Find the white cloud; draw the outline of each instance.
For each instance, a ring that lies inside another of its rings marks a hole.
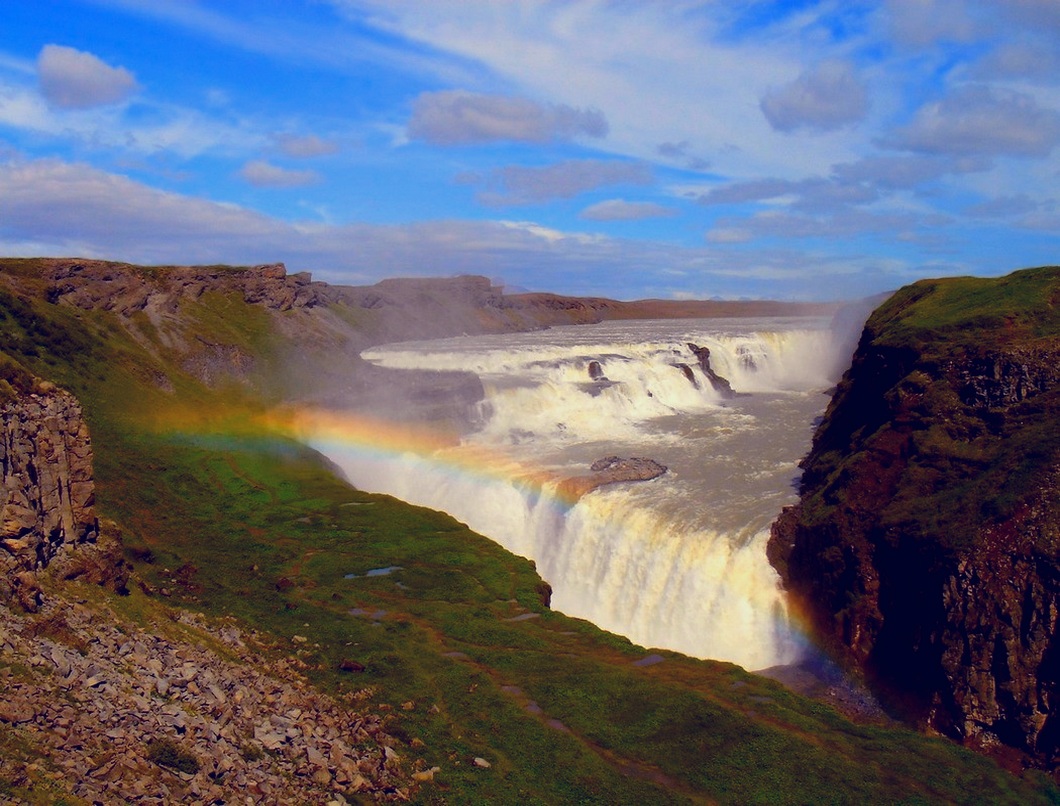
[[[906,212],[876,212],[855,208],[836,211],[828,215],[817,216],[771,210],[760,212],[746,218],[724,218],[717,221],[714,228],[708,234],[708,239],[717,242],[766,238],[843,238],[885,234],[887,238],[899,237],[914,238],[919,231],[943,227],[953,221],[942,215],[923,215]],[[717,236],[710,235],[717,230]]]
[[[864,182],[879,188],[892,190],[901,189],[911,189],[934,181],[948,175],[978,172],[988,170],[992,164],[990,160],[980,157],[958,157],[924,154],[869,156],[853,163],[844,163],[833,166],[833,174],[843,182]]]
[[[336,154],[340,150],[338,144],[314,135],[302,136],[286,133],[276,135],[276,140],[279,147],[284,154],[293,158],[309,158]]]
[[[145,101],[135,122],[130,122],[121,106],[105,106],[88,109],[61,109],[46,103],[40,94],[29,88],[0,82],[0,125],[33,134],[40,143],[40,135],[65,144],[73,143],[93,151],[111,150],[140,155],[168,152],[183,157],[190,157],[205,153],[245,153],[259,149],[267,143],[264,135],[252,129],[248,121],[236,123],[208,116],[194,109]]]
[[[977,78],[986,80],[1001,79],[1031,79],[1048,83],[1057,81],[1060,70],[1060,58],[1053,40],[1049,39],[1038,41],[1023,36],[1019,41],[1007,41],[1000,44],[973,68],[972,74]]]
[[[702,171],[710,167],[710,162],[702,157],[697,156],[691,152],[691,145],[689,141],[685,140],[678,142],[664,142],[656,146],[655,152],[658,156],[683,163],[689,170]]]
[[[43,95],[54,106],[65,109],[83,109],[114,104],[125,100],[139,88],[133,73],[123,67],[112,67],[90,53],[59,45],[49,44],[43,47],[39,54],[37,64],[40,87]]]
[[[737,204],[778,198],[792,192],[797,185],[790,180],[776,179],[761,179],[742,182],[737,182],[713,188],[699,197],[698,201],[705,205],[714,205]]]
[[[794,141],[772,130],[757,105],[769,88],[798,73],[807,60],[800,38],[814,41],[814,58],[829,58],[831,49],[818,46],[828,31],[802,16],[762,31],[760,36],[734,39],[725,28],[738,11],[732,4],[700,3],[552,2],[548,0],[527,0],[517,3],[424,3],[413,0],[331,0],[355,18],[422,46],[423,52],[444,54],[439,70],[457,60],[485,68],[477,86],[503,90],[577,109],[599,109],[610,129],[600,147],[612,153],[652,161],[659,160],[658,144],[696,143],[697,170],[708,162],[720,173],[745,176],[759,172],[793,177],[807,170],[824,171],[832,160],[855,157],[850,141],[837,134]],[[842,59],[846,48],[839,46],[835,55]]]
[[[773,128],[785,132],[806,129],[814,131],[829,131],[861,121],[869,108],[866,86],[858,79],[851,64],[837,61],[828,61],[802,73],[794,82],[767,92],[761,101],[761,109]]]
[[[643,163],[597,160],[569,160],[542,167],[510,166],[497,169],[479,180],[489,188],[479,195],[480,200],[490,205],[511,205],[541,203],[557,199],[570,198],[601,187],[624,184],[647,185],[653,181],[651,170]]]
[[[1029,29],[1036,31],[1054,35],[1060,32],[1060,5],[1054,0],[992,0],[996,5],[1013,20]]]
[[[736,226],[715,226],[710,229],[706,235],[707,242],[712,243],[724,244],[729,243],[743,243],[751,241],[754,236],[752,229]]]
[[[0,70],[4,70],[29,76],[35,75],[36,71],[36,65],[34,61],[19,57],[0,51]]]
[[[911,124],[884,141],[887,146],[929,154],[972,156],[1001,156],[1042,157],[1048,155],[1060,141],[1060,114],[1055,110],[1041,107],[1032,96],[1010,90],[983,85],[968,85],[959,88],[946,98],[929,103],[918,110]]]
[[[256,187],[292,187],[308,185],[319,181],[320,177],[315,171],[307,170],[292,170],[283,168],[261,160],[247,162],[241,169],[239,174],[244,180]]]
[[[731,184],[714,188],[700,197],[699,202],[708,206],[742,204],[754,202],[768,202],[778,206],[783,205],[795,211],[815,213],[842,211],[856,205],[865,205],[880,199],[880,191],[870,184],[858,181],[845,181],[835,178],[812,177],[795,182],[779,179],[767,179]]]
[[[601,221],[629,221],[674,216],[678,213],[674,208],[651,202],[632,202],[620,199],[613,199],[599,202],[584,209],[580,214],[580,218]]]
[[[605,136],[608,130],[607,122],[599,111],[578,109],[562,104],[540,104],[524,98],[478,94],[462,91],[423,92],[414,102],[412,117],[408,126],[409,137],[440,145],[462,145],[500,141],[539,143],[566,140],[582,135],[599,138]]]
[[[768,294],[775,298],[813,298],[821,294],[820,276],[846,274],[865,262],[853,256],[840,260],[826,255],[788,250],[728,252],[717,247],[694,249],[658,242],[636,241],[562,231],[528,222],[435,221],[389,226],[360,224],[292,224],[239,207],[155,190],[140,183],[81,164],[42,160],[0,165],[0,254],[80,255],[151,264],[231,263],[244,265],[283,260],[292,271],[307,269],[330,282],[367,283],[390,276],[448,276],[459,272],[499,276],[518,286],[576,294],[598,294],[603,287],[614,297],[670,296],[693,283],[707,295],[737,296],[747,294],[761,296],[760,277],[772,277]],[[828,295],[889,287],[893,280],[868,277],[846,286],[829,284]],[[676,286],[668,278],[682,278]]]
[[[1040,210],[1042,205],[1025,194],[999,197],[986,200],[970,207],[965,212],[969,215],[981,218],[1004,218],[1025,215]]]
[[[915,47],[923,47],[933,45],[941,41],[956,42],[971,42],[982,33],[982,23],[972,14],[975,4],[966,0],[887,0],[884,9],[891,33],[898,42]]]
[[[126,178],[82,165],[49,160],[0,165],[0,220],[4,221],[3,237],[46,243],[59,254],[67,254],[71,245],[83,244],[97,254],[124,254],[147,262],[160,253],[173,254],[177,245],[183,244],[192,259],[216,250],[218,241],[230,237],[236,241],[271,236],[275,224],[265,217],[246,210],[155,190]]]

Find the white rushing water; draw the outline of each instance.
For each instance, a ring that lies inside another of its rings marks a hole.
[[[789,623],[783,592],[764,552],[770,525],[782,507],[796,499],[797,462],[808,450],[814,422],[827,404],[826,390],[837,381],[846,361],[825,321],[805,319],[720,319],[607,323],[534,332],[387,345],[365,352],[364,358],[385,367],[418,371],[457,370],[478,374],[487,394],[474,413],[475,430],[457,447],[429,454],[381,455],[319,444],[358,487],[445,511],[514,552],[534,560],[542,577],[553,586],[552,606],[648,646],[672,649],[697,657],[729,660],[754,670],[799,659],[800,639]],[[562,476],[584,475],[594,460],[611,455],[653,458],[670,470],[653,481],[615,484],[592,491],[572,505],[554,498],[554,486],[527,483],[505,465],[546,469]],[[729,381],[738,395],[728,399],[714,389],[687,343],[709,348],[712,370]],[[591,362],[599,362],[598,380],[591,379]]]

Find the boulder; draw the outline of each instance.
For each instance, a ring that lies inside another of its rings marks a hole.
[[[628,459],[615,456],[608,456],[595,461],[590,466],[590,473],[565,479],[560,482],[559,491],[561,495],[569,498],[576,499],[602,486],[622,482],[648,481],[659,477],[667,472],[667,467],[651,459],[633,457]]]

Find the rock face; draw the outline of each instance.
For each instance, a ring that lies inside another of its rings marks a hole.
[[[128,577],[119,537],[100,534],[100,525],[95,513],[91,442],[80,404],[71,394],[38,380],[32,392],[24,392],[0,408],[0,601],[9,600],[31,613],[37,611],[43,598],[36,572],[48,567],[66,579],[78,577],[123,592]]]
[[[49,261],[45,274],[49,282],[48,299],[54,303],[62,303],[85,309],[111,310],[127,315],[135,311],[176,311],[181,298],[196,299],[208,290],[223,293],[237,290],[248,304],[257,304],[279,311],[315,306],[334,299],[327,284],[312,281],[308,273],[288,275],[282,263],[243,268],[217,267],[168,267],[155,269],[91,260],[57,260]]]
[[[4,548],[8,567],[31,571],[47,565],[63,545],[96,541],[99,529],[93,506],[94,500],[91,443],[80,405],[73,396],[48,384],[40,384],[36,393],[24,395],[0,408],[0,465],[3,475],[0,490],[0,544]]]
[[[1060,269],[1018,273],[1001,281],[960,280],[917,284],[900,292],[870,318],[850,369],[838,388],[803,466],[800,504],[786,510],[775,525],[768,552],[791,593],[810,616],[821,640],[861,666],[894,708],[947,735],[984,750],[1002,743],[1024,752],[1036,763],[1055,769],[1060,761],[1060,516],[1060,435],[1055,425],[1060,409],[1060,323],[1051,306],[1060,293]],[[1005,283],[994,289],[978,287],[988,282]]]

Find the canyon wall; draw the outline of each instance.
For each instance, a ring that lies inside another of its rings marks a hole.
[[[785,510],[773,529],[769,556],[824,645],[861,668],[895,710],[953,738],[984,749],[1016,748],[1032,763],[1055,768],[1060,758],[1060,639],[1055,635],[1060,608],[1060,316],[1060,268],[1022,271],[998,280],[959,279],[921,282],[901,290],[870,317],[851,366],[838,387],[803,465],[799,504]]]

